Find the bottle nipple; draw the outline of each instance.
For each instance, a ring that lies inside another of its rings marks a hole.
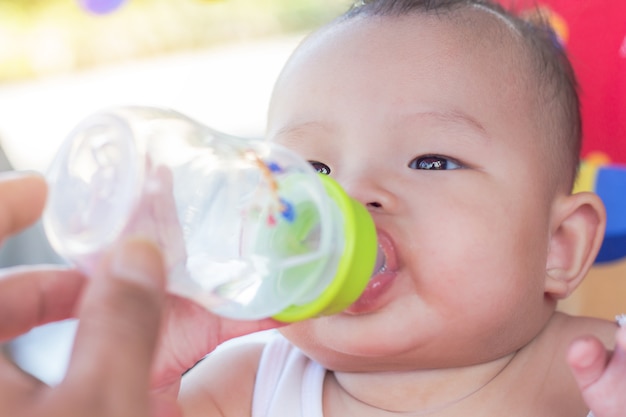
[[[387,266],[387,261],[386,256],[380,244],[378,244],[377,247],[377,251],[374,269],[372,275],[372,277],[379,273],[383,272],[386,270]]]

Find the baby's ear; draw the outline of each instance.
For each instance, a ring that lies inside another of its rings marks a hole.
[[[545,293],[556,299],[566,298],[582,281],[595,260],[603,240],[606,222],[606,214],[604,206],[601,200],[596,194],[588,192],[581,192],[556,199],[553,206],[550,241],[546,269]]]

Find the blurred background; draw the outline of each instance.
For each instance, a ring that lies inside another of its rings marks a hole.
[[[65,136],[84,117],[104,107],[127,104],[161,106],[175,109],[219,130],[240,136],[261,137],[264,133],[266,108],[273,83],[289,54],[307,33],[334,18],[352,4],[347,0],[0,0],[0,152],[0,169],[34,170],[44,172]],[[67,321],[38,328],[9,345],[2,347],[25,369],[50,384],[58,382],[64,373],[75,329],[75,322]],[[64,262],[50,248],[38,223],[25,232],[6,242],[0,251],[0,266]]]
[[[59,143],[73,126],[84,116],[103,107],[121,104],[141,104],[171,107],[200,120],[219,130],[247,136],[262,136],[267,101],[272,84],[285,59],[304,34],[333,18],[351,4],[346,0],[28,0],[0,0],[0,143],[11,163],[18,169],[44,170]]]

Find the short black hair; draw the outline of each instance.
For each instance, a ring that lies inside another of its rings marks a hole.
[[[358,0],[336,21],[339,22],[361,16],[386,16],[397,17],[413,13],[443,15],[466,9],[474,9],[478,6],[500,16],[522,35],[522,45],[527,52],[538,82],[537,89],[537,104],[542,124],[549,136],[547,145],[550,153],[556,160],[556,165],[561,172],[553,174],[571,190],[578,172],[582,142],[582,125],[577,81],[574,70],[563,48],[546,18],[526,19],[494,2],[487,0]]]

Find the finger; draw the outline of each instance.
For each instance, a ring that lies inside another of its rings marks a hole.
[[[35,222],[42,213],[47,194],[47,186],[44,178],[39,175],[32,173],[13,172],[0,174],[0,239],[13,234]]]
[[[32,402],[33,393],[44,387],[43,383],[34,377],[25,373],[7,356],[0,349],[0,385],[2,388],[0,391],[0,415],[5,416],[15,416],[15,410],[24,410],[29,409]]]
[[[42,266],[40,267],[19,267],[3,270],[0,279],[0,341],[8,340],[26,332],[37,326],[73,317],[75,306],[86,278],[77,271],[60,267]]]
[[[625,377],[626,373],[626,328],[621,328],[617,331],[616,338],[616,345],[604,372],[601,378],[601,383],[608,387],[617,387],[626,385]]]
[[[626,362],[626,330],[622,329],[617,333],[617,341],[614,352],[611,354],[605,350],[597,339],[590,337],[591,345],[580,351],[578,355],[583,354],[586,348],[588,353],[592,356],[586,355],[577,361],[575,349],[583,348],[583,344],[571,346],[574,352],[569,364],[585,364],[586,361],[591,363],[587,366],[580,366],[582,371],[575,366],[572,367],[586,403],[595,415],[610,416],[623,415],[624,405],[624,398],[622,394],[625,388]]]
[[[152,413],[153,417],[183,417],[182,411],[176,400],[173,398],[161,397],[156,395],[152,397],[151,403]]]
[[[249,320],[231,319],[217,315],[198,303],[183,297],[175,295],[169,295],[169,313],[167,319],[168,333],[179,336],[173,339],[194,340],[194,346],[199,349],[200,356],[192,359],[197,360],[214,349],[217,345],[234,338],[265,330],[282,327],[288,324],[277,321],[271,318],[256,320]]]
[[[162,257],[154,245],[142,240],[132,240],[119,245],[110,256],[106,256],[95,276],[86,289],[78,315],[80,320],[73,355],[64,384],[70,390],[83,388],[83,395],[98,397],[107,396],[123,406],[135,410],[139,407],[147,407],[147,396],[151,366],[159,329],[164,296],[165,276]],[[126,410],[127,415],[134,414]]]
[[[224,319],[221,324],[220,339],[218,343],[222,343],[236,337],[243,336],[248,334],[271,329],[288,326],[288,323],[280,322],[270,318],[265,319],[254,321],[248,321]]]
[[[568,350],[567,359],[576,380],[581,390],[584,391],[596,382],[601,378],[605,369],[609,359],[609,355],[604,346],[599,340],[593,337],[584,337],[574,341]]]
[[[227,319],[210,312],[204,307],[188,299],[179,296],[169,295],[168,300],[168,310],[164,327],[164,337],[158,353],[151,386],[156,389],[161,389],[179,381],[181,375],[192,367],[208,353],[214,350],[219,344],[236,337],[286,325],[271,319],[266,319],[255,321],[246,321]]]

